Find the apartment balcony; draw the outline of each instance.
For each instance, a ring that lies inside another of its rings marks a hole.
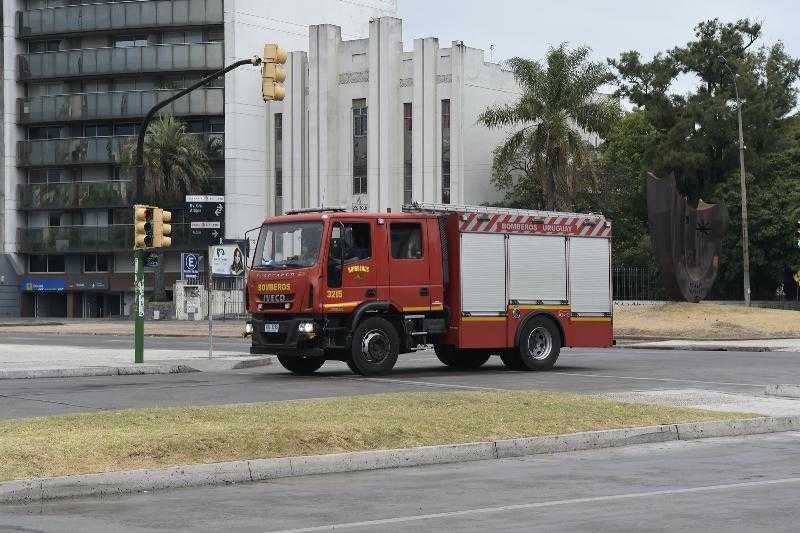
[[[27,140],[18,142],[18,166],[27,167],[102,164],[117,164],[121,162],[123,150],[130,144],[135,142],[136,136],[114,136],[110,137],[89,137],[54,139]],[[224,159],[224,134],[207,133],[205,134],[192,134],[201,138],[205,146],[209,159],[218,160]]]
[[[26,124],[94,120],[107,120],[143,117],[155,105],[175,95],[179,90],[158,89],[150,91],[133,91],[71,94],[25,98],[18,99],[18,116],[21,123]],[[163,113],[178,116],[199,116],[222,115],[224,111],[224,88],[200,88],[165,108]]]
[[[122,30],[223,24],[223,0],[150,0],[134,2],[90,3],[79,5],[30,10],[18,12],[17,37],[22,38],[32,38],[55,35],[68,35],[89,32],[109,32]]]
[[[167,72],[177,72],[220,70],[224,65],[223,42],[210,42],[204,43],[169,45],[154,45],[139,47],[114,47],[20,54],[18,58],[19,76],[20,80],[66,79],[80,77],[140,74]]]
[[[132,204],[133,196],[133,183],[129,181],[101,181],[99,182],[79,182],[28,184],[18,186],[18,204],[20,209],[25,210],[111,208],[127,207]]]
[[[62,226],[56,227],[22,228],[18,229],[18,247],[21,253],[35,254],[44,253],[52,254],[123,251],[131,250],[133,246],[133,226],[128,224],[122,225],[96,226]],[[168,249],[173,251],[203,249],[209,244],[200,242],[193,242],[191,235],[191,230],[188,224],[172,224],[172,237],[173,245]]]

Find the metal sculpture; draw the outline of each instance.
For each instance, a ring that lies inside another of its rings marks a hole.
[[[650,173],[647,183],[647,200],[649,225],[655,254],[661,266],[664,284],[668,295],[671,299],[696,303],[704,299],[716,280],[718,272],[722,238],[726,234],[728,225],[728,213],[724,204],[708,204],[700,199],[696,208],[690,206],[686,197],[680,194],[676,187],[674,176],[662,180]]]

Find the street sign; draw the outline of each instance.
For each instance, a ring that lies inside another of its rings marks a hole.
[[[226,244],[224,245],[211,246],[209,249],[210,265],[210,269],[212,276],[219,277],[240,277],[244,275],[245,269],[245,259],[241,247],[237,244]]]
[[[182,278],[185,280],[193,280],[198,279],[201,259],[201,255],[196,253],[181,253],[181,268]]]
[[[225,197],[217,195],[187,195],[185,199],[186,203],[186,213],[187,219],[190,224],[191,242],[198,245],[206,245],[219,244],[224,237],[225,203]]]

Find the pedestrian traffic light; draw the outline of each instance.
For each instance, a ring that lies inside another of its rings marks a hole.
[[[168,223],[172,221],[172,216],[171,212],[155,207],[153,215],[153,247],[156,248],[169,247],[172,243],[171,234],[172,226]]]
[[[148,206],[140,205],[134,205],[134,249],[145,249],[153,246],[154,229],[153,226],[153,208]]]
[[[264,55],[262,63],[262,95],[265,102],[274,101],[282,101],[285,96],[285,90],[283,83],[286,78],[286,72],[280,65],[285,64],[288,58],[288,53],[276,44],[266,44],[264,48]]]

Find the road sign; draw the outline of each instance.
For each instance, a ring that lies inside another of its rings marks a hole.
[[[225,245],[210,246],[209,251],[211,276],[222,277],[239,277],[244,275],[245,271],[245,257],[241,247],[237,244],[225,244]]]
[[[182,278],[185,280],[196,280],[199,275],[201,255],[196,253],[181,253],[181,268]]]
[[[191,242],[200,245],[208,245],[219,244],[224,237],[225,203],[225,197],[214,195],[187,195],[185,199],[187,219],[190,224]]]

